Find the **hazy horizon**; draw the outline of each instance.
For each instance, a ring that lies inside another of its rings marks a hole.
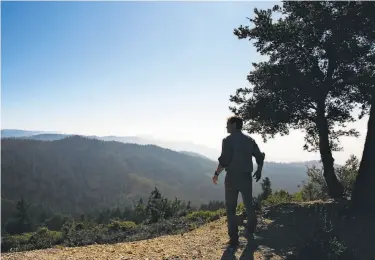
[[[1,129],[15,129],[58,132],[72,134],[106,136],[151,136],[156,139],[168,141],[186,141],[220,150],[222,138],[226,136],[225,122],[230,113],[229,96],[241,87],[248,86],[246,76],[252,68],[251,63],[267,59],[256,52],[250,42],[237,39],[233,34],[233,29],[249,21],[245,18],[253,16],[253,8],[269,8],[279,2],[190,2],[1,2],[2,40],[2,112]],[[301,131],[292,131],[288,137],[277,137],[264,144],[259,135],[252,135],[267,154],[267,160],[278,162],[294,162],[320,159],[319,154],[303,151],[304,136]],[[335,162],[342,165],[352,153],[361,158],[367,127],[367,117],[352,124],[362,135],[358,138],[342,138],[343,152],[334,153]]]

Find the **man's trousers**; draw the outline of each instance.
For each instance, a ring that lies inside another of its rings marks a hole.
[[[253,204],[252,193],[252,177],[251,173],[243,174],[236,174],[227,173],[225,180],[225,202],[227,215],[228,229],[228,233],[230,240],[235,241],[239,239],[238,230],[238,224],[236,216],[236,212],[238,197],[239,193],[241,193],[246,211],[247,223],[245,227],[245,231],[247,236],[253,235],[257,224],[257,219],[255,211]]]

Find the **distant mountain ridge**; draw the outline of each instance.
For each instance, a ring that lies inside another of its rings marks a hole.
[[[125,136],[84,136],[86,137],[106,141],[116,141],[124,143],[140,144],[141,145],[152,144],[164,148],[169,149],[193,156],[199,156],[206,159],[216,161],[221,152],[215,149],[206,147],[202,145],[197,145],[193,143],[185,141],[177,142],[158,140],[151,137]],[[64,134],[53,132],[34,131],[14,129],[2,129],[1,132],[1,138],[15,138],[36,140],[47,141],[51,141],[60,140],[67,137],[74,135],[70,134]],[[315,160],[311,161],[297,162],[290,162],[284,164],[293,165],[299,167],[311,167],[313,166],[322,167],[322,162]],[[193,149],[185,149],[190,146]],[[205,153],[205,149],[209,151]],[[285,163],[279,163],[280,165]],[[204,148],[201,152],[203,146]]]
[[[148,137],[128,136],[85,136],[87,137],[101,140],[106,141],[116,141],[124,143],[145,144],[151,144],[176,151],[186,151],[192,153],[198,154],[212,160],[217,160],[220,153],[218,150],[201,145],[195,144],[191,142],[181,141],[171,141],[159,140],[152,138]],[[38,140],[49,141],[59,140],[72,135],[70,134],[65,134],[49,132],[37,131],[20,130],[12,129],[2,129],[1,132],[1,138],[17,138]]]
[[[2,138],[17,137],[24,137],[41,134],[45,132],[39,131],[30,131],[26,130],[10,129],[4,129],[2,130],[1,131],[1,136]]]

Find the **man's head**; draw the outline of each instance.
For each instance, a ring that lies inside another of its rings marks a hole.
[[[236,116],[231,116],[233,117],[229,117],[227,121],[227,132],[229,133],[233,133],[233,132],[242,130],[243,125],[243,121],[240,117]]]

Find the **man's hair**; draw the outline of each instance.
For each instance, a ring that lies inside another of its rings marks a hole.
[[[232,116],[228,118],[228,122],[231,124],[235,123],[236,124],[236,128],[237,130],[241,130],[243,126],[243,122],[242,118],[241,118],[237,116]]]

